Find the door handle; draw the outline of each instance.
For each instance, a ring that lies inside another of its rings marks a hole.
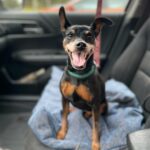
[[[41,27],[24,27],[23,30],[26,34],[43,34],[44,33],[44,29]]]

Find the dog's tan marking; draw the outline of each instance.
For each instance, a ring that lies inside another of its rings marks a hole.
[[[99,113],[98,109],[93,109],[92,112],[92,150],[100,150],[101,149],[100,146],[100,130],[99,121],[100,111]]]
[[[68,43],[63,42],[63,46],[66,52],[68,53],[68,49],[70,52],[74,52],[76,49],[76,43],[73,41],[75,40],[72,41]]]
[[[62,94],[66,97],[71,96],[75,90],[75,88],[76,86],[67,81],[63,81],[65,82],[61,83],[61,88]]]
[[[87,30],[86,32],[85,30],[85,35],[88,36],[88,35],[92,35],[92,33],[91,32]]]
[[[59,131],[57,133],[56,138],[59,139],[64,139],[68,129],[67,115],[67,113],[63,115],[66,117],[62,117],[61,127]]]
[[[61,126],[60,130],[57,132],[56,139],[64,139],[68,129],[68,124],[66,120],[62,119]]]
[[[93,142],[92,145],[92,150],[101,150],[100,145],[99,143]]]
[[[69,103],[67,99],[63,98],[62,104],[63,104],[62,118],[61,127],[57,133],[56,136],[57,139],[64,139],[68,129],[68,123],[67,119],[69,112]]]
[[[70,33],[75,34],[75,30],[70,28],[66,31],[66,34]]]
[[[89,88],[82,84],[80,84],[76,89],[77,94],[86,101],[88,101],[88,102],[92,101],[93,95],[90,93]]]

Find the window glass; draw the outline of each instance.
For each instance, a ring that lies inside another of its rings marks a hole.
[[[34,12],[39,12],[48,13],[46,12],[53,13],[57,13],[59,9],[59,7],[63,5],[65,7],[66,11],[74,13],[95,13],[95,12],[97,5],[97,0],[0,0],[0,9],[3,10],[7,10],[11,11],[11,10],[15,11]],[[128,0],[103,0],[103,5],[102,12],[105,13],[119,13],[124,12],[124,10],[128,2]]]

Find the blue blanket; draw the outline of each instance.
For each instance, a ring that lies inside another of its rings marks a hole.
[[[52,67],[52,71],[51,78],[44,90],[41,97],[38,102],[33,111],[28,123],[33,132],[42,143],[46,145],[51,149],[62,150],[90,150],[91,144],[91,129],[92,131],[91,123],[91,119],[88,121],[84,119],[82,115],[82,111],[78,109],[75,111],[69,114],[68,118],[69,124],[69,128],[66,136],[64,140],[58,140],[54,137],[56,137],[56,133],[60,127],[61,119],[61,113],[62,108],[61,103],[61,95],[59,89],[59,82],[63,73],[60,69],[56,67]],[[108,103],[108,113],[106,116],[100,117],[101,133],[101,139],[100,143],[101,143],[102,150],[119,150],[126,147],[126,138],[127,134],[137,130],[141,129],[142,122],[143,118],[142,114],[142,110],[138,103],[136,98],[134,94],[123,84],[112,79],[106,82],[106,96]]]

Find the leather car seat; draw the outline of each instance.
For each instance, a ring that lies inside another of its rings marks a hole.
[[[124,83],[129,86],[131,90],[135,93],[137,97],[145,112],[145,114],[146,120],[149,116],[150,108],[150,17],[144,24],[143,26],[134,39],[124,52],[119,58],[115,64],[112,70],[111,74],[111,78],[115,78],[115,79]]]

